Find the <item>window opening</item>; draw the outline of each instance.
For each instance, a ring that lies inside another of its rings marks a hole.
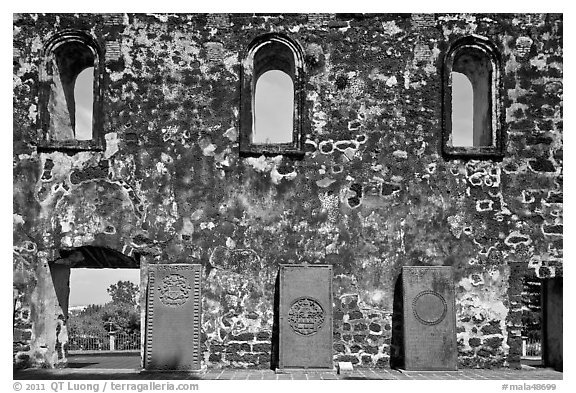
[[[500,81],[499,58],[495,48],[487,39],[477,36],[471,36],[458,40],[449,50],[445,61],[444,84],[444,108],[443,149],[445,154],[480,157],[485,156],[501,156],[503,152],[503,136],[500,123],[500,108],[499,97]]]
[[[98,149],[102,147],[99,133],[100,119],[98,112],[100,108],[100,57],[95,43],[90,36],[81,32],[67,30],[57,34],[50,39],[46,47],[42,97],[41,123],[44,133],[44,139],[40,146],[45,148]]]
[[[303,52],[300,46],[286,36],[274,33],[270,33],[256,38],[250,46],[243,64],[242,75],[240,126],[240,148],[242,153],[255,154],[303,154],[302,129],[303,78],[304,70]]]
[[[471,104],[472,108],[471,124],[472,128],[472,144],[463,146],[472,146],[476,147],[492,145],[492,130],[490,82],[491,72],[491,63],[483,53],[477,50],[467,50],[455,59],[452,75],[459,74],[465,77],[468,81],[471,88],[472,98]],[[463,101],[458,101],[463,97],[457,97],[452,96],[452,117],[462,115],[454,112],[461,106],[468,105],[471,100]],[[465,85],[461,78],[457,77],[456,87],[463,89]],[[452,133],[453,136],[458,131],[453,124]],[[452,79],[453,93],[455,85],[454,79]],[[468,114],[466,108],[462,114]],[[471,91],[467,89],[468,95]]]
[[[91,50],[81,42],[69,42],[58,47],[53,53],[54,60],[51,65],[56,68],[52,70],[54,76],[50,96],[51,120],[50,125],[57,140],[76,139],[81,140],[92,139],[92,122],[86,125],[86,119],[76,115],[81,111],[86,117],[87,111],[92,119],[93,103],[93,88],[94,56]],[[85,75],[92,70],[92,77]],[[92,83],[87,85],[91,79]]]
[[[252,137],[252,143],[257,144],[291,143],[293,136],[293,119],[294,97],[294,88],[292,80],[289,75],[284,72],[277,70],[272,70],[264,73],[259,77],[256,83],[254,111],[254,129]]]
[[[77,140],[88,140],[92,139],[93,98],[94,72],[94,67],[89,67],[81,72],[76,79],[76,82],[74,90],[75,104],[75,135]]]
[[[474,146],[473,137],[473,88],[471,82],[464,74],[457,72],[451,72],[452,82],[452,142],[453,146]]]

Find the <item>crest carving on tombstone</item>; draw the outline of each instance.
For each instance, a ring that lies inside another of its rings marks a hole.
[[[429,290],[421,291],[417,296],[415,296],[412,302],[413,313],[417,320],[423,324],[428,325],[435,325],[441,322],[445,318],[447,311],[447,303],[443,296],[437,292]]]
[[[163,279],[158,289],[160,294],[159,297],[163,304],[170,306],[182,306],[188,299],[190,297],[191,287],[188,281],[184,276],[177,274],[171,274]]]
[[[325,312],[319,302],[313,299],[304,297],[295,300],[292,304],[288,312],[288,325],[298,334],[306,336],[317,333],[321,328],[325,319]]]

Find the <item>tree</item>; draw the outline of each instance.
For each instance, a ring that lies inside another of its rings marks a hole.
[[[90,305],[78,314],[73,316],[68,322],[68,330],[76,334],[91,335],[98,336],[110,331],[126,333],[134,333],[140,331],[140,309],[137,304],[138,290],[138,286],[129,281],[119,281],[115,284],[112,284],[107,290],[108,294],[112,297],[112,301],[102,305]]]
[[[137,285],[129,281],[119,281],[115,284],[112,284],[107,290],[108,294],[112,297],[112,303],[117,304],[127,304],[133,306],[137,304],[138,289],[139,289]]]

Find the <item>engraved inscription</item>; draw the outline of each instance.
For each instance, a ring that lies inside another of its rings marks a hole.
[[[119,41],[110,41],[106,42],[106,59],[110,61],[115,61],[119,60],[122,54],[121,50],[121,46]]]
[[[441,322],[445,318],[447,311],[447,304],[444,298],[437,292],[429,290],[426,290],[421,292],[414,298],[412,303],[414,316],[422,323],[426,325],[435,325]]]
[[[325,313],[321,305],[314,299],[304,297],[295,300],[292,304],[288,312],[288,321],[289,325],[296,333],[307,336],[317,333],[321,328],[325,319]]]
[[[160,294],[159,297],[162,303],[168,306],[181,306],[187,301],[190,296],[191,288],[187,280],[184,276],[177,274],[171,274],[163,279],[158,289]]]
[[[528,55],[530,51],[533,41],[530,37],[518,37],[516,40],[516,53],[517,53],[519,57],[524,57]]]
[[[412,23],[415,28],[421,28],[419,29],[425,28],[434,27],[436,23],[435,16],[434,14],[413,13],[412,16]]]

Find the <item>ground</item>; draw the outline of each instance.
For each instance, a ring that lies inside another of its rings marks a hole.
[[[69,357],[69,369],[30,369],[14,372],[14,380],[55,380],[59,379],[72,380],[170,380],[189,379],[212,380],[334,380],[338,379],[353,380],[521,380],[525,381],[540,380],[563,380],[563,373],[547,368],[526,366],[520,370],[513,370],[505,368],[489,369],[463,369],[456,371],[429,371],[425,372],[393,370],[388,368],[355,368],[353,372],[340,375],[335,372],[297,372],[289,374],[276,374],[273,370],[263,369],[209,369],[204,374],[198,375],[183,373],[157,373],[143,372],[139,370],[140,358],[138,353],[129,356],[107,355],[74,355]]]

